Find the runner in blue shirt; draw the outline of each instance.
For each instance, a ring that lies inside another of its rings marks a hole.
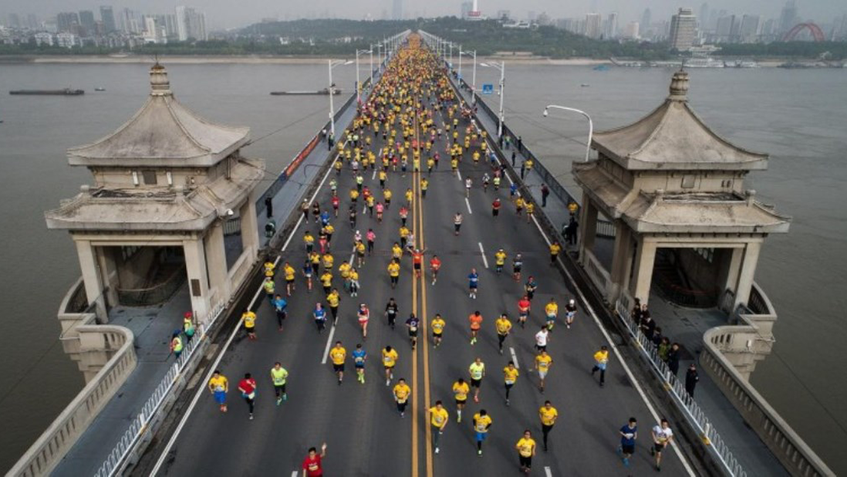
[[[321,303],[317,303],[313,315],[319,333],[325,329],[326,319],[326,311],[323,307]]]
[[[409,337],[412,350],[414,350],[417,342],[418,329],[420,325],[420,321],[413,312],[409,318],[406,322],[407,327],[409,332]]]
[[[361,344],[357,344],[355,349],[352,354],[353,359],[357,375],[357,380],[363,384],[365,383],[364,371],[365,367],[365,362],[367,358],[367,353],[363,348]]]
[[[287,301],[281,297],[278,293],[272,302],[278,321],[279,331],[283,331],[283,322],[287,316],[286,307],[287,309]]]
[[[634,452],[635,445],[635,441],[637,438],[637,422],[635,418],[631,417],[626,425],[625,425],[620,429],[619,433],[621,437],[621,443],[617,450],[618,455],[622,458],[623,463],[625,467],[629,467],[629,459]]]
[[[513,197],[516,195],[518,186],[517,185],[516,183],[512,183],[510,186],[510,196]]]
[[[479,279],[479,275],[474,267],[471,272],[468,276],[469,284],[469,295],[472,299],[476,299],[477,295]]]

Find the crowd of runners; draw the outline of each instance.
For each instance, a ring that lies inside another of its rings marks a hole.
[[[304,229],[300,239],[305,258],[302,263],[290,261],[294,255],[285,256],[279,266],[269,259],[264,265],[263,289],[276,315],[278,330],[283,332],[290,300],[313,302],[311,315],[317,334],[338,325],[340,302],[353,298],[362,340],[349,350],[342,341],[335,341],[327,354],[338,384],[343,384],[348,364],[352,364],[358,384],[366,385],[368,325],[382,311],[385,325],[393,331],[399,322],[409,340],[409,351],[380,345],[378,356],[384,374],[376,381],[384,381],[402,419],[414,392],[404,377],[394,375],[399,360],[413,359],[420,335],[430,333],[429,345],[437,349],[446,338],[447,320],[458,320],[454,312],[423,317],[402,314],[395,298],[379,304],[355,301],[362,287],[376,286],[378,276],[384,273],[393,290],[400,284],[402,261],[409,260],[415,278],[427,274],[432,288],[450,287],[437,284],[443,264],[436,251],[423,248],[409,219],[415,200],[423,200],[431,186],[428,175],[439,170],[443,158],[454,174],[463,160],[485,170],[478,184],[469,176],[462,181],[466,198],[474,188],[495,191],[490,213],[495,220],[533,221],[536,208],[534,199],[522,196],[491,149],[486,132],[475,125],[466,105],[456,96],[443,69],[439,68],[435,57],[413,35],[407,47],[399,50],[362,104],[349,129],[332,145],[334,161],[328,176],[331,198],[326,202],[304,200],[300,207]],[[548,351],[553,334],[565,333],[577,323],[578,309],[574,297],[553,296],[543,304],[535,296],[543,285],[524,270],[524,255],[499,248],[493,255],[494,273],[507,275],[523,292],[512,307],[490,320],[472,306],[480,291],[480,273],[474,268],[467,270],[467,294],[472,311],[467,319],[467,343],[474,348],[483,334],[496,334],[500,356],[507,341],[532,340],[536,354],[530,371],[537,376],[537,389],[542,395],[554,361]],[[483,445],[495,421],[509,416],[492,416],[481,404],[482,382],[493,379],[502,383],[506,406],[510,406],[510,393],[522,375],[513,359],[492,372],[478,356],[452,384],[452,400],[438,400],[426,411],[431,428],[433,453],[440,454],[441,437],[453,414],[460,425],[469,400],[473,400],[470,422],[478,456],[483,454]],[[273,388],[277,406],[287,400],[286,383],[290,373],[277,361],[261,375],[245,374],[236,387],[248,406],[249,419],[253,419],[255,395],[264,380]],[[521,472],[530,473],[537,443],[531,428],[514,438]],[[618,454],[627,467],[638,436],[636,418],[630,418],[619,430]],[[548,438],[560,414],[549,399],[537,411],[542,450],[548,451]],[[603,388],[611,351],[603,344],[591,357],[587,356],[585,365]],[[656,468],[660,469],[662,451],[674,437],[665,420],[651,430]],[[216,371],[207,386],[223,412],[227,412],[228,379]],[[303,464],[303,475],[322,475],[321,457],[326,454],[326,443],[319,452],[313,447]],[[249,340],[257,340],[255,311],[245,310],[241,324]],[[336,230],[346,220],[354,237],[352,243],[337,243]],[[557,242],[549,244],[549,266],[556,266],[564,247]],[[461,238],[464,215],[459,211],[450,214],[454,234]],[[350,190],[338,190],[343,174],[353,178]],[[530,314],[541,316],[542,324],[531,326]],[[531,330],[518,338],[514,325]],[[415,187],[391,188],[417,180]],[[360,228],[363,214],[368,217],[367,226]],[[365,263],[377,263],[364,274]],[[390,235],[383,224],[397,228]],[[387,258],[375,251],[389,250]],[[318,280],[321,290],[314,290],[314,280]]]

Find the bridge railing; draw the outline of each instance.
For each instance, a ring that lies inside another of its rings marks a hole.
[[[690,425],[694,427],[703,442],[711,453],[730,475],[737,477],[743,477],[747,475],[727,445],[693,397],[689,395],[685,388],[683,381],[679,380],[660,357],[656,345],[641,332],[639,326],[631,318],[629,310],[619,299],[616,303],[616,314],[636,345],[642,357],[649,363],[651,368],[664,384],[677,407],[682,410]]]
[[[133,345],[133,333],[124,327],[109,325],[96,325],[96,315],[88,309],[79,310],[77,298],[83,285],[81,277],[63,299],[59,314],[63,329],[61,340],[64,347],[84,360],[86,352],[100,352],[112,356],[105,360],[105,364],[8,472],[8,476],[29,477],[49,474],[123,384],[136,367],[137,358]]]
[[[185,344],[182,354],[169,369],[166,374],[142,407],[141,411],[133,420],[96,473],[94,477],[109,477],[120,474],[128,463],[127,457],[134,451],[138,443],[150,429],[148,425],[157,415],[163,407],[174,389],[178,387],[184,387],[187,377],[197,363],[193,359],[200,349],[204,348],[209,339],[209,333],[226,309],[225,303],[219,303],[210,312],[211,319],[200,326],[194,338]]]

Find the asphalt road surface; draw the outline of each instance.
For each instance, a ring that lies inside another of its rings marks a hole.
[[[300,270],[304,261],[303,230],[310,230],[317,237],[319,228],[313,219],[300,225],[282,256],[298,270],[297,289],[290,301],[284,331],[278,331],[275,314],[262,293],[258,300],[257,341],[249,341],[240,329],[217,367],[230,379],[229,412],[221,414],[210,393],[204,392],[183,426],[158,475],[291,475],[298,471],[308,448],[326,442],[325,476],[520,475],[515,442],[530,428],[539,446],[531,475],[650,475],[655,473],[649,451],[653,416],[615,357],[610,357],[605,388],[590,374],[594,352],[606,342],[598,326],[581,305],[573,328],[564,329],[564,306],[576,291],[549,262],[548,246],[535,224],[515,215],[506,178],[498,191],[481,189],[483,172],[493,172],[484,160],[475,165],[466,151],[457,174],[450,171],[449,154],[445,154],[446,139],[438,139],[435,147],[442,155],[439,169],[430,174],[389,172],[388,185],[395,195],[382,223],[362,212],[363,202],[360,198],[357,228],[364,236],[370,227],[377,235],[375,252],[360,270],[361,291],[356,299],[344,293],[337,272],[333,285],[343,291],[338,326],[318,334],[310,313],[325,296],[316,277],[314,289],[308,294]],[[424,277],[415,280],[409,255],[404,255],[399,285],[392,290],[386,268],[400,225],[399,213],[407,187],[415,190],[414,206],[410,208],[409,223],[421,247],[426,249]],[[538,374],[532,371],[535,356],[534,337],[544,320],[543,307],[554,296],[562,312],[547,349],[554,360],[544,395],[538,391]],[[348,165],[337,179],[341,205],[332,242],[335,267],[352,256],[353,233],[345,213],[350,203],[348,192],[355,183]],[[405,377],[414,395],[405,418],[400,417],[383,376],[379,350],[389,344],[400,352],[395,378]],[[470,398],[461,423],[457,423],[451,386],[458,377],[469,378],[468,367],[476,357],[481,357],[487,368],[478,405]],[[618,429],[633,415],[639,422],[639,440],[630,468],[625,468],[614,452],[619,442]],[[429,419],[423,411],[441,399],[451,415],[436,456],[431,452]],[[539,286],[526,330],[517,326],[517,304],[527,275],[534,275]],[[559,420],[550,435],[549,452],[543,452],[538,410],[547,398],[559,410]],[[477,456],[471,417],[482,408],[494,419],[482,456]],[[340,339],[349,353],[344,384],[338,385],[325,351]],[[255,420],[248,420],[247,406],[235,387],[247,371],[258,380]],[[277,360],[289,371],[287,402],[276,406],[269,371]],[[503,311],[516,323],[502,356],[498,352],[494,320]],[[358,342],[367,349],[366,384],[357,383],[350,355]],[[514,357],[521,373],[506,407],[502,368]],[[417,349],[412,352],[404,322],[411,311],[424,319]],[[439,312],[447,322],[442,346],[433,349],[429,322]],[[688,473],[674,451],[667,449],[661,473],[675,476]],[[367,303],[372,311],[367,341],[363,341],[356,317],[358,303]],[[390,296],[396,299],[401,310],[396,330],[389,329],[382,313]],[[477,309],[484,317],[479,342],[471,346],[467,316]],[[478,299],[468,298],[468,275],[473,267],[481,274]],[[434,253],[444,262],[436,284],[432,286],[427,263]],[[511,260],[519,251],[524,259],[522,282],[511,279]],[[494,253],[501,247],[508,253],[507,266],[500,276],[494,272]],[[322,207],[331,209],[328,178],[316,196]],[[365,184],[383,198],[374,171],[364,174]],[[453,216],[458,211],[465,217],[459,237],[453,234]],[[425,198],[420,198],[418,175],[431,181]],[[504,203],[499,217],[492,217],[491,204],[496,196]],[[466,201],[464,179],[469,176],[475,183]],[[277,273],[277,290],[284,292],[284,279]],[[384,146],[379,135],[374,151]],[[436,113],[436,124],[444,120]]]

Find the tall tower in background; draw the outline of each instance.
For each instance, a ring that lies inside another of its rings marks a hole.
[[[393,11],[392,18],[395,20],[401,20],[404,18],[403,5],[403,0],[393,0]]]
[[[788,0],[782,9],[779,22],[779,34],[784,34],[793,28],[797,22],[798,15],[797,14],[797,9],[794,0]]]
[[[114,12],[112,6],[100,6],[100,14],[104,29],[106,33],[112,32],[116,31],[116,22]]]
[[[677,14],[672,16],[669,35],[671,48],[680,51],[688,51],[693,45],[696,33],[696,17],[690,8],[680,8]]]

